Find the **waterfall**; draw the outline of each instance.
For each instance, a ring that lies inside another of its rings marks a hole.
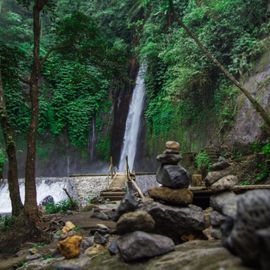
[[[56,203],[62,200],[68,199],[66,194],[63,189],[63,188],[67,189],[69,193],[72,197],[76,199],[77,195],[75,187],[70,178],[36,178],[37,196],[37,200],[38,204],[48,195],[53,196],[55,204]],[[0,213],[11,213],[11,204],[8,187],[7,180],[2,180],[0,183]],[[25,192],[24,185],[24,179],[19,179],[20,194],[21,198],[24,203]]]
[[[89,133],[89,158],[91,162],[94,158],[94,153],[96,141],[96,132],[95,128],[96,124],[95,122],[95,118],[93,116],[91,126]]]
[[[139,69],[138,74],[136,79],[136,83],[135,87],[133,91],[132,98],[130,103],[129,110],[127,118],[126,123],[124,138],[119,165],[118,167],[119,171],[125,171],[126,156],[128,156],[129,169],[132,170],[134,165],[135,157],[137,150],[137,145],[140,126],[140,122],[143,110],[144,105],[145,91],[145,83],[144,78],[147,66],[144,64],[142,64]]]

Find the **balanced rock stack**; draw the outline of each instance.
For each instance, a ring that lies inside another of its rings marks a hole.
[[[179,205],[187,205],[192,203],[193,195],[191,191],[187,189],[190,183],[190,179],[186,171],[183,167],[178,164],[181,159],[180,152],[179,154],[180,147],[179,143],[174,141],[167,141],[166,144],[166,150],[161,154],[157,156],[157,159],[161,164],[157,172],[157,181],[163,186],[153,188],[148,191],[150,196],[154,199],[159,200],[166,202],[170,204]]]

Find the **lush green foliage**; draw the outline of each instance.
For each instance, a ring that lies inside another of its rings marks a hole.
[[[69,200],[64,200],[57,203],[50,203],[45,205],[45,213],[47,214],[64,213],[68,211],[69,210],[76,210],[76,209],[78,206],[77,202],[76,202]]]
[[[0,216],[0,231],[4,232],[10,230],[10,229],[14,223],[14,217],[12,216]]]
[[[110,148],[110,135],[112,96],[124,88],[128,80],[128,62],[134,54],[140,59],[146,59],[148,66],[146,77],[147,105],[145,113],[147,133],[148,152],[155,152],[168,139],[180,140],[183,151],[199,150],[208,139],[221,139],[232,125],[236,111],[235,102],[238,91],[227,81],[179,26],[176,20],[181,19],[214,55],[239,79],[252,70],[253,63],[263,51],[269,34],[269,13],[268,0],[173,0],[173,8],[168,0],[151,1],[147,0],[134,0],[130,1],[116,0],[80,0],[76,1],[60,0],[50,2],[42,14],[41,56],[43,57],[53,48],[55,48],[41,68],[42,77],[41,81],[39,123],[39,135],[46,140],[50,137],[56,138],[62,135],[67,135],[69,143],[77,148],[86,149],[91,128],[90,124],[95,118],[97,134],[96,152],[100,158],[107,159]],[[3,0],[0,10],[0,67],[3,74],[4,87],[8,110],[12,125],[20,136],[25,135],[29,121],[29,104],[28,87],[19,79],[29,77],[32,60],[32,28],[31,7],[33,0]],[[46,156],[46,150],[41,147],[37,151]]]
[[[211,162],[208,155],[205,151],[203,151],[199,152],[196,156],[195,160],[195,164],[197,168],[197,169],[201,170],[205,169],[209,169],[211,165]]]
[[[148,95],[148,104],[146,113],[149,129],[149,136],[163,140],[173,137],[181,141],[185,150],[200,148],[195,142],[208,140],[210,134],[203,134],[206,125],[213,130],[212,135],[219,134],[221,138],[231,126],[236,112],[235,101],[237,90],[227,81],[223,77],[217,69],[205,56],[194,43],[178,25],[176,19],[182,19],[185,23],[211,52],[237,77],[251,70],[252,65],[259,55],[263,52],[269,26],[268,2],[264,0],[251,1],[237,0],[223,0],[179,1],[175,0],[174,5],[174,13],[170,11],[169,1],[157,1],[137,4],[137,8],[143,6],[148,18],[143,26],[141,37],[141,43],[138,49],[141,56],[148,59],[147,91]],[[192,137],[193,145],[186,137]]]

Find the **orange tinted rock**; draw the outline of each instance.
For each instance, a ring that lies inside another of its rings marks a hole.
[[[74,235],[66,238],[65,239],[58,242],[57,248],[60,254],[66,258],[68,259],[73,258],[79,256],[80,252],[80,244],[82,240],[82,237],[78,235]]]

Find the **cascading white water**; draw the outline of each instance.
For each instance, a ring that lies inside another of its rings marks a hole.
[[[95,119],[93,116],[92,121],[92,126],[89,132],[89,158],[91,162],[94,158],[94,153],[96,141],[96,132],[95,128],[96,122],[95,124]]]
[[[62,200],[69,199],[63,189],[63,188],[67,189],[67,190],[72,197],[76,198],[77,194],[73,183],[71,182],[69,178],[38,178],[36,186],[37,186],[37,200],[38,204],[48,195],[53,196],[55,204],[56,203]],[[6,179],[0,183],[0,213],[11,213],[11,203],[9,194],[8,185]],[[24,181],[20,179],[20,195],[23,202],[24,200],[25,193],[24,186]]]
[[[124,138],[119,165],[118,167],[119,171],[124,171],[126,162],[126,156],[128,156],[129,169],[132,170],[134,165],[135,157],[137,150],[137,145],[140,126],[140,122],[143,110],[144,105],[145,93],[145,82],[144,78],[147,66],[146,64],[142,64],[139,69],[138,74],[136,80],[136,84],[133,92],[126,123]]]

